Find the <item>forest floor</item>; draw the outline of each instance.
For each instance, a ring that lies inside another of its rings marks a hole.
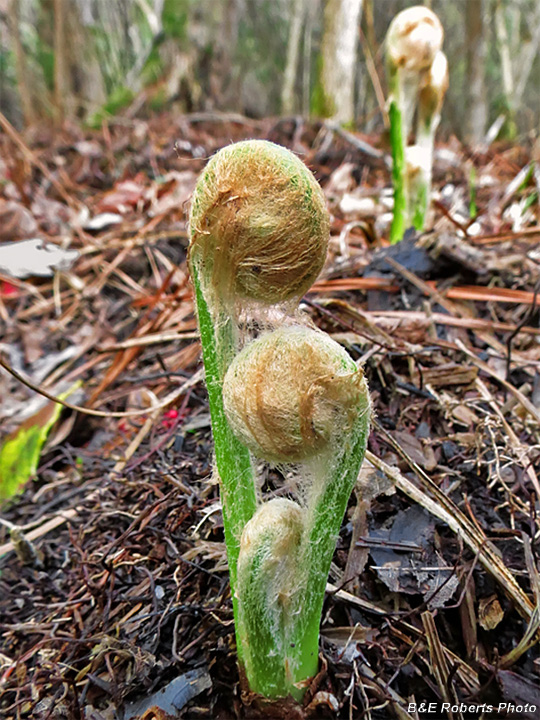
[[[438,147],[431,232],[387,248],[391,210],[390,176],[383,138],[348,134],[330,125],[290,120],[251,121],[236,116],[162,116],[150,121],[117,121],[95,134],[72,127],[55,134],[42,127],[22,137],[5,125],[0,140],[0,244],[42,237],[57,251],[56,269],[38,278],[30,245],[16,267],[0,257],[0,354],[2,361],[42,391],[95,411],[95,416],[65,408],[50,432],[35,476],[11,499],[3,501],[0,531],[0,712],[3,718],[100,720],[173,717],[227,720],[249,716],[239,685],[218,487],[212,475],[212,442],[191,287],[186,266],[187,212],[196,177],[210,155],[225,144],[248,137],[268,138],[291,148],[313,169],[325,192],[332,215],[331,252],[321,277],[304,299],[301,309],[364,364],[376,412],[367,458],[340,534],[322,619],[320,675],[306,697],[305,716],[346,719],[537,717],[540,662],[534,645],[540,625],[540,582],[538,573],[540,433],[539,225],[540,160],[528,144],[487,146],[473,154],[454,140]],[[52,418],[55,403],[0,368],[0,434],[4,440]],[[285,491],[283,479],[269,471],[263,489],[266,496]],[[522,708],[508,714],[509,703]]]

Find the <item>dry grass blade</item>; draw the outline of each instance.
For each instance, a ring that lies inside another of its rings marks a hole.
[[[480,235],[469,239],[474,243],[479,245],[500,243],[512,240],[520,240],[524,239],[538,242],[534,239],[540,235],[540,227],[537,226],[523,229],[519,232],[503,233],[492,235]]]
[[[468,308],[449,302],[449,298],[456,299],[468,299],[485,301],[490,300],[508,300],[514,302],[535,302],[534,296],[529,298],[530,293],[510,290],[499,293],[493,293],[490,288],[474,287],[450,288],[443,294],[404,267],[392,258],[387,258],[387,262],[407,280],[426,295],[442,306],[450,315],[458,316],[467,320],[472,316],[472,311]],[[504,355],[505,348],[493,334],[479,331],[479,338]]]
[[[510,667],[518,661],[522,655],[539,642],[540,618],[540,603],[537,603],[534,609],[525,633],[519,644],[508,653],[502,657],[499,663],[499,667],[503,669]]]
[[[404,277],[409,282],[416,287],[426,295],[434,300],[451,315],[459,315],[459,314],[453,304],[447,300],[445,296],[432,287],[391,257],[387,257],[386,262]]]
[[[427,611],[422,614],[422,621],[427,640],[433,674],[434,674],[442,696],[445,702],[451,705],[457,704],[457,697],[454,689],[451,685],[450,676],[450,670],[447,661],[444,648],[440,640],[432,613]],[[447,716],[452,720],[457,717],[462,720],[463,716],[459,710],[455,715],[450,709]]]
[[[447,663],[453,668],[457,668],[455,673],[466,690],[469,695],[477,693],[481,687],[478,675],[463,659],[444,646],[442,646]],[[398,620],[397,627],[394,623],[390,623],[391,633],[411,648],[412,653],[415,649],[419,641],[426,643],[426,635],[418,628],[402,620]]]
[[[533,305],[535,301],[534,292],[501,288],[490,288],[479,286],[459,286],[447,289],[443,293],[438,291],[433,282],[425,282],[403,267],[399,272],[409,279],[429,297],[433,297],[441,306],[446,307],[449,300],[472,300],[484,302],[496,302]],[[310,292],[329,292],[359,290],[377,290],[395,293],[399,291],[399,286],[391,283],[387,278],[379,277],[354,277],[326,280],[320,280],[311,287]],[[386,261],[393,265],[397,271],[400,264],[388,257]],[[411,277],[415,278],[416,282],[412,281]]]
[[[102,353],[108,353],[135,347],[180,341],[188,339],[199,339],[199,334],[197,330],[192,332],[167,332],[152,334],[141,337],[131,338],[125,341],[97,348],[97,352]]]
[[[458,300],[473,300],[485,302],[496,302],[535,305],[535,293],[533,292],[508,288],[494,288],[471,286],[463,286],[449,289],[446,293],[447,297]]]
[[[320,292],[332,292],[342,290],[350,290],[355,289],[366,290],[378,290],[390,292],[398,292],[400,287],[392,283],[386,278],[380,277],[357,277],[355,278],[347,278],[331,280],[319,280],[309,289],[308,294]]]
[[[0,559],[9,553],[16,551],[17,542],[32,543],[32,541],[39,539],[75,517],[80,512],[81,507],[77,507],[68,509],[60,513],[33,530],[23,534],[18,527],[14,529],[19,531],[19,540],[15,539],[0,546]],[[99,492],[94,492],[86,498],[87,502],[91,502],[99,497]]]
[[[374,613],[378,615],[384,615],[388,612],[386,609],[378,606],[337,587],[331,583],[327,583],[326,588],[326,592],[331,595],[350,604],[352,604],[368,612]]]
[[[401,720],[415,720],[405,709],[405,700],[391,688],[383,685],[373,670],[364,663],[359,670],[363,683],[370,688],[380,701],[390,704],[396,716]]]
[[[478,675],[465,661],[443,646],[446,662],[457,667],[456,674],[471,694],[479,691],[480,687]],[[331,583],[327,583],[326,592],[344,602],[355,606],[365,611],[381,616],[388,616],[388,610],[378,606],[337,587]],[[425,641],[425,634],[418,628],[400,619],[396,624],[391,621],[389,625],[392,634],[414,650],[419,641]]]
[[[441,313],[433,313],[429,314],[419,311],[366,311],[364,314],[368,317],[373,318],[375,325],[380,318],[394,319],[397,321],[413,322],[430,320],[437,325],[449,326],[453,327],[492,332],[510,332],[515,330],[515,325],[477,318],[464,318],[448,316]],[[524,326],[520,328],[520,332],[533,335],[540,335],[540,329],[528,326]]]
[[[540,499],[540,484],[532,463],[526,462],[527,454],[527,450],[522,444],[514,431],[505,418],[495,400],[489,392],[485,384],[477,377],[475,383],[482,396],[489,404],[495,414],[500,420],[504,428],[508,441],[514,452],[517,458],[520,458],[526,473],[529,477],[536,493],[536,497]]]

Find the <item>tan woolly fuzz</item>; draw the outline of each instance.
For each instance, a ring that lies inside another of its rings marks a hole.
[[[329,236],[329,217],[322,191],[310,170],[293,154],[285,148],[266,141],[250,140],[227,146],[212,157],[199,179],[193,195],[190,220],[190,262],[199,263],[201,277],[227,305],[242,299],[276,304],[300,296],[313,284],[325,261]]]
[[[269,556],[267,560],[276,564],[281,560],[292,557],[294,551],[299,545],[303,530],[303,512],[301,507],[293,501],[286,499],[273,499],[261,505],[253,517],[245,526],[241,537],[239,562],[241,567],[242,561],[259,549],[261,542],[261,538],[273,538],[268,547]]]
[[[412,71],[419,71],[429,68],[438,52],[442,46],[444,34],[443,28],[437,16],[425,6],[415,6],[406,9],[396,15],[391,23],[387,34],[386,43],[387,57],[396,68],[402,68]]]
[[[359,415],[369,411],[369,395],[363,374],[343,348],[323,333],[301,326],[289,326],[265,334],[245,347],[232,363],[224,379],[223,394],[226,415],[235,434],[254,454],[274,463],[289,463],[300,462],[335,448],[344,441]]]
[[[440,50],[436,55],[432,64],[423,81],[423,84],[420,90],[418,106],[419,110],[419,118],[425,125],[430,124],[433,118],[437,118],[441,111],[445,94],[448,88],[449,81],[448,64],[445,54]]]
[[[412,181],[417,175],[428,173],[431,171],[431,157],[424,147],[417,145],[412,145],[405,148],[406,167],[408,176]]]

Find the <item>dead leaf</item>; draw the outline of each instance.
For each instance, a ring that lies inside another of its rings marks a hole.
[[[153,712],[155,717],[163,717],[163,712],[177,717],[180,710],[193,698],[212,687],[212,682],[210,676],[205,668],[199,668],[187,672],[171,681],[165,687],[138,701],[126,705],[123,718],[128,720],[142,716],[150,718]]]
[[[98,210],[101,212],[107,212],[124,214],[138,206],[140,202],[146,198],[147,188],[142,184],[143,176],[139,174],[135,179],[118,182],[112,190],[106,193],[98,204]]]
[[[6,438],[0,449],[0,498],[10,498],[36,473],[42,448],[49,433],[62,411],[62,404],[48,400],[36,413],[29,417],[13,432]],[[59,395],[60,400],[66,398],[79,386],[78,382],[67,391]]]
[[[496,595],[495,594],[487,598],[482,598],[479,600],[478,615],[478,620],[481,627],[485,630],[492,630],[496,628],[502,620],[504,616],[504,611],[503,611]]]
[[[370,539],[381,541],[377,546],[370,546],[370,554],[376,564],[374,568],[380,578],[392,592],[403,592],[409,594],[422,594],[430,609],[441,607],[453,596],[459,584],[458,578],[452,570],[447,568],[446,564],[436,549],[434,543],[435,520],[421,507],[413,506],[407,510],[399,512],[394,518],[390,527],[384,528],[372,527],[370,531]],[[383,547],[386,542],[389,547]]]
[[[178,172],[174,171],[167,174],[164,179],[164,183],[157,187],[156,198],[152,203],[149,213],[151,217],[159,216],[164,214],[169,210],[174,209],[182,213],[184,207],[191,196],[196,183],[197,175],[192,171],[186,171]]]
[[[427,441],[423,442],[407,431],[395,431],[394,436],[397,441],[406,454],[417,464],[429,471],[433,470],[437,465],[434,453]]]

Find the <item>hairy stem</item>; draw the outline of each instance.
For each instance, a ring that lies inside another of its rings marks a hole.
[[[307,569],[304,594],[302,601],[302,615],[296,625],[294,641],[299,650],[298,654],[299,679],[312,676],[317,671],[319,628],[329,570],[340,529],[349,499],[356,482],[366,449],[370,425],[369,397],[366,390],[366,401],[365,412],[361,413],[353,429],[343,440],[343,446],[336,451],[330,463],[329,478],[321,478],[320,490],[315,493],[309,504],[304,548],[300,554]],[[320,469],[314,464],[314,474]],[[318,478],[314,484],[319,485]]]
[[[225,371],[236,353],[237,348],[235,324],[229,314],[222,310],[216,312],[217,318],[213,318],[201,286],[201,280],[196,262],[191,262],[191,270],[195,292],[213,435],[215,452],[215,460],[220,482],[220,491],[223,511],[224,531],[227,550],[235,624],[238,629],[236,592],[237,574],[237,567],[241,535],[244,527],[254,514],[257,506],[255,484],[255,475],[249,451],[233,434],[223,410],[222,383]],[[240,642],[237,653],[242,654]]]
[[[402,118],[401,112],[396,101],[392,100],[389,108],[390,130],[390,137],[392,156],[392,176],[394,191],[394,205],[393,218],[390,233],[390,241],[393,245],[402,239],[408,224],[407,197],[407,180],[405,150],[405,144],[406,140],[403,135]]]

